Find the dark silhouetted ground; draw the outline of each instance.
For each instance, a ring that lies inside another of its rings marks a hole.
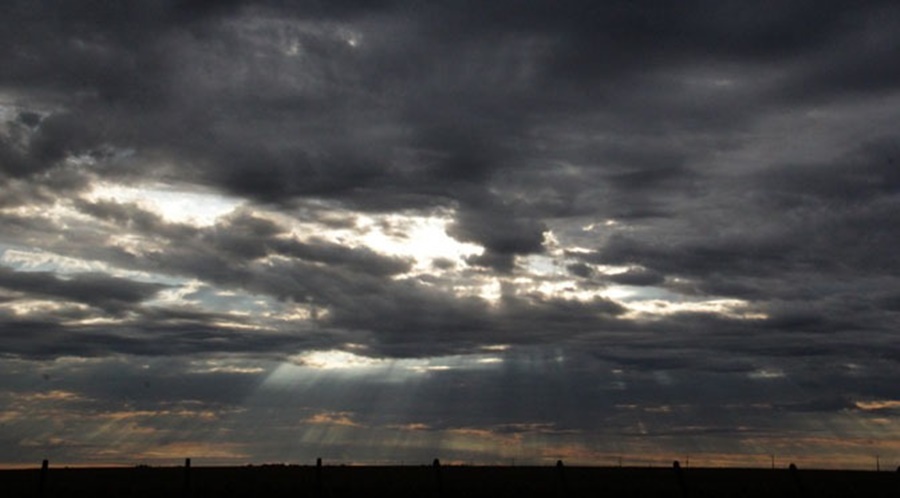
[[[682,481],[689,497],[837,497],[900,497],[900,472],[882,472],[800,470],[795,473],[785,470],[739,469],[684,469],[681,481],[671,468],[534,467],[444,466],[438,471],[431,466],[326,466],[319,470],[312,466],[193,467],[187,480],[185,468],[179,467],[81,469],[64,469],[50,467],[41,491],[39,470],[0,470],[0,488],[5,497],[38,497],[42,490],[44,498],[109,497],[219,498],[236,497],[331,497],[335,498],[386,497],[444,498],[611,497],[685,497]]]

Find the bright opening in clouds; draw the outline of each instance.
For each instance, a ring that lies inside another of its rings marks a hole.
[[[218,218],[232,211],[241,204],[240,200],[214,193],[203,193],[177,189],[161,185],[135,186],[107,184],[99,183],[84,197],[91,203],[111,202],[117,204],[134,204],[142,210],[158,215],[164,222],[187,224],[200,227],[214,225]]]
[[[723,2],[486,2],[464,8],[455,2],[193,2],[189,1],[49,2],[30,0],[6,4],[0,29],[0,466],[32,465],[46,458],[61,464],[166,464],[190,457],[202,464],[333,461],[361,463],[502,462],[652,465],[688,455],[696,465],[770,466],[772,456],[807,466],[865,468],[900,464],[900,344],[897,327],[900,310],[900,65],[900,9],[891,2],[782,2],[761,7]]]

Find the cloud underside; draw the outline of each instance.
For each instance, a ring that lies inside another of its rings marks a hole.
[[[362,369],[394,367],[424,378],[425,393],[459,381],[498,391],[520,370],[538,369],[565,386],[596,378],[622,388],[616,403],[584,408],[597,417],[622,418],[621,434],[637,430],[633,413],[657,414],[656,434],[689,426],[758,428],[745,439],[763,441],[778,430],[760,422],[772,412],[862,416],[870,432],[846,429],[847,438],[896,430],[889,381],[900,359],[894,327],[900,307],[900,213],[899,57],[900,11],[891,2],[829,3],[788,2],[763,9],[702,1],[597,5],[593,2],[495,2],[469,10],[443,2],[300,2],[162,2],[67,6],[14,1],[0,22],[0,346],[1,361],[53,365],[76,358],[112,366],[124,358],[178,365],[229,360],[207,374],[261,380],[280,364],[317,371],[306,355],[327,352]],[[495,436],[511,423],[529,425],[538,439],[598,428],[582,419],[561,424],[534,408],[519,420],[466,420],[459,412],[443,417],[360,419],[367,407],[350,404],[302,408],[292,420],[315,426],[409,432],[435,444],[438,429],[463,440],[487,426]],[[804,389],[802,399],[753,397],[717,402],[764,414],[747,420],[687,393],[696,377],[712,398],[745,386],[793,382]],[[165,416],[189,418],[184,396],[166,400]],[[225,413],[241,401],[206,397]],[[700,406],[720,416],[692,425]],[[246,449],[230,445],[220,453],[242,459]],[[574,409],[589,392],[558,402]],[[76,383],[62,391],[89,397]],[[472,371],[483,383],[454,377]]]

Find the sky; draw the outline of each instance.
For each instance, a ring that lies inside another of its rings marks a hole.
[[[515,464],[656,465],[689,458],[692,465],[788,466],[873,469],[900,465],[900,64],[900,8],[894,1],[403,1],[116,1],[8,0],[0,21],[0,467],[37,465],[43,458],[69,465],[171,465],[191,456],[196,465],[327,462]]]

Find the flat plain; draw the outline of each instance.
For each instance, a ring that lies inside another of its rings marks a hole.
[[[794,472],[784,469],[684,469],[680,474],[672,468],[551,467],[451,466],[327,466],[264,465],[239,467],[194,467],[189,470],[182,467],[88,468],[51,468],[41,477],[40,469],[0,470],[0,485],[5,496],[54,498],[109,497],[225,498],[230,497],[394,497],[440,498],[616,497],[822,497],[900,497],[900,472],[802,470]]]

